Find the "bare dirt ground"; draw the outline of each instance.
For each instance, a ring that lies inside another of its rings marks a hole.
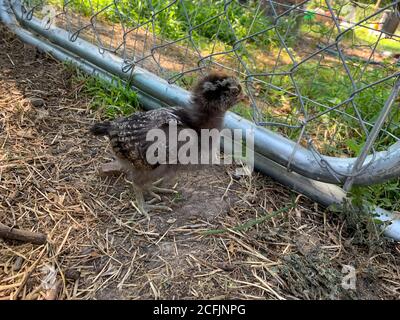
[[[233,168],[217,167],[199,172],[183,173],[176,178],[178,196],[166,199],[175,210],[171,213],[152,213],[150,222],[137,212],[132,202],[134,198],[129,187],[122,178],[102,178],[97,173],[98,166],[110,159],[107,140],[94,138],[88,132],[89,127],[100,115],[90,109],[90,99],[82,94],[72,82],[73,73],[51,58],[20,42],[0,24],[0,222],[10,227],[44,233],[49,238],[46,245],[38,245],[0,239],[0,300],[19,299],[327,299],[400,299],[400,243],[386,242],[376,246],[356,245],[346,219],[325,211],[316,204],[260,174],[234,179]],[[345,290],[342,286],[344,265],[354,266],[356,273],[356,289]],[[255,219],[262,219],[249,229],[243,226]],[[281,213],[275,212],[292,204],[295,205]],[[216,229],[224,229],[223,233],[209,232]]]

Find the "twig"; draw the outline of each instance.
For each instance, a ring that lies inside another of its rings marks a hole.
[[[32,232],[24,230],[17,229],[11,228],[1,223],[0,224],[0,238],[8,239],[13,240],[17,240],[34,244],[39,244],[37,245],[45,244],[47,241],[47,237],[45,234]]]

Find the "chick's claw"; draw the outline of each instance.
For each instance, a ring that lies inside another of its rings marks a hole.
[[[169,195],[178,193],[177,191],[173,189],[163,188],[158,187],[153,185],[153,186],[148,189],[148,192],[151,196],[159,201],[161,201],[161,196],[158,194],[169,194]]]
[[[159,205],[146,204],[145,207],[146,208],[150,210],[161,211],[167,211],[172,212],[173,210],[173,209],[165,205],[157,204]]]

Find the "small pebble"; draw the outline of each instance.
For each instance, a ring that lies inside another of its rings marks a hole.
[[[79,271],[70,269],[65,271],[65,276],[67,279],[74,280],[78,280],[80,277],[81,273]]]
[[[174,224],[172,223],[176,222],[177,219],[175,218],[169,218],[166,222],[169,224]]]
[[[21,269],[24,259],[22,257],[18,256],[17,256],[14,263],[12,267],[13,271],[19,271]]]
[[[35,97],[30,98],[29,100],[32,105],[32,106],[36,107],[40,107],[44,105],[45,103],[45,101],[41,98]]]

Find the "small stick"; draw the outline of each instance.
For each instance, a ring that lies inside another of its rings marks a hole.
[[[17,240],[34,244],[39,244],[37,245],[45,244],[47,241],[47,237],[45,234],[32,232],[18,229],[11,228],[1,223],[0,224],[0,238],[8,239],[13,240]]]

